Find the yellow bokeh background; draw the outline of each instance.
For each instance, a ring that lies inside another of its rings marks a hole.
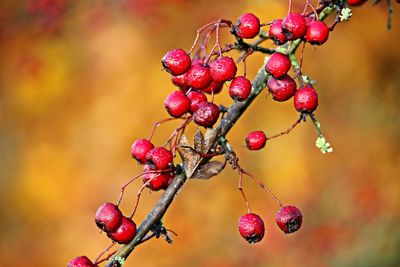
[[[100,235],[93,218],[97,207],[104,202],[117,200],[120,186],[142,169],[130,158],[129,149],[134,139],[147,136],[154,122],[167,117],[163,102],[167,94],[175,89],[166,73],[161,70],[160,59],[167,50],[177,47],[189,49],[198,27],[220,17],[235,20],[244,12],[254,12],[264,23],[287,13],[287,1],[269,0],[232,1],[136,0],[102,1],[48,0],[13,1],[4,0],[0,4],[0,259],[0,266],[66,266],[68,261],[75,256],[84,254],[93,259],[110,243],[104,234]],[[240,158],[241,165],[262,179],[283,202],[297,205],[303,212],[304,224],[299,232],[291,235],[283,235],[273,221],[278,207],[258,186],[246,179],[245,188],[254,211],[264,218],[266,235],[263,241],[254,245],[247,244],[237,232],[237,220],[246,210],[237,188],[238,174],[227,167],[219,176],[207,181],[190,181],[177,197],[163,220],[166,226],[178,233],[172,246],[160,239],[147,242],[136,249],[124,266],[160,267],[175,266],[214,267],[261,266],[265,267],[386,266],[400,267],[400,230],[398,226],[400,197],[400,110],[400,5],[395,3],[391,31],[386,30],[387,6],[385,1],[373,7],[368,1],[363,7],[354,8],[352,21],[339,24],[325,45],[318,47],[306,46],[304,57],[304,72],[316,80],[320,104],[316,113],[325,134],[334,148],[334,154],[322,155],[314,145],[315,133],[311,122],[300,125],[291,134],[269,142],[262,151],[248,152],[244,146],[244,137],[248,131],[260,129],[271,135],[287,128],[298,116],[291,102],[275,103],[264,91],[227,136]],[[134,221],[140,222],[152,207],[162,192],[144,193]],[[129,214],[137,191],[141,185],[139,181],[128,188],[122,207],[124,213]],[[171,121],[157,129],[154,141],[161,145],[177,124]],[[253,78],[264,57],[256,54],[248,58],[248,76]],[[216,100],[227,106],[231,103],[226,87]],[[302,9],[303,1],[295,0],[295,8]]]

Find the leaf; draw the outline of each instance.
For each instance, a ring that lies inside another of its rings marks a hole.
[[[207,154],[208,153],[218,134],[216,129],[207,129],[204,136],[204,147],[202,151],[203,154]]]
[[[186,177],[189,179],[195,171],[197,166],[201,160],[201,156],[191,147],[187,138],[184,134],[182,134],[179,140],[179,142],[177,146],[177,149],[182,159],[183,165],[183,169],[184,167]]]
[[[187,137],[183,133],[177,146],[177,149],[181,157],[183,162],[183,166],[185,174],[188,179],[193,178],[195,171],[196,173],[196,178],[203,179],[207,179],[217,174],[225,167],[225,163],[217,162],[219,163],[215,163],[208,162],[203,164],[199,168],[199,165],[203,159],[202,155],[206,155],[209,151],[214,142],[218,132],[214,129],[209,129],[205,132],[204,137],[200,130],[197,131],[194,137],[194,148],[192,148]]]
[[[214,161],[209,161],[197,167],[196,171],[193,174],[191,178],[194,179],[208,179],[219,174],[224,168],[226,164],[226,162]]]
[[[320,151],[324,154],[328,153],[332,153],[333,151],[333,149],[330,144],[323,136],[319,136],[316,140],[316,147],[320,149]]]
[[[201,131],[198,129],[194,137],[194,148],[195,152],[199,153],[203,153],[204,148],[205,144],[204,137]]]

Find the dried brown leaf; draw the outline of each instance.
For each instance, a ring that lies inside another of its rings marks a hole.
[[[197,167],[196,171],[193,174],[191,178],[194,179],[208,179],[219,174],[224,168],[226,164],[226,162],[214,161],[209,161]]]

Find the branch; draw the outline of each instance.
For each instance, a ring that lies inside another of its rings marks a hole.
[[[135,237],[129,244],[122,246],[108,262],[106,267],[117,267],[121,266],[135,248],[151,229],[154,224],[160,221],[177,194],[187,179],[183,173],[183,172],[176,175],[173,181],[158,201],[155,206],[139,226]],[[224,138],[253,101],[263,90],[265,87],[270,75],[265,72],[265,62],[262,67],[261,67],[252,83],[252,92],[248,99],[242,102],[236,102],[229,107],[225,115],[221,120],[219,124],[216,128],[217,136],[210,150],[215,149],[219,143]],[[287,44],[281,47],[281,49],[290,49],[290,54],[293,54],[299,46],[301,42],[299,41],[294,41],[291,46]],[[321,9],[321,19],[325,17],[330,13],[334,11],[334,9],[325,9],[323,12]],[[202,160],[205,162],[210,160],[210,158],[206,158]]]

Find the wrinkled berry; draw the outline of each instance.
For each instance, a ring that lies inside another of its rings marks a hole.
[[[107,232],[112,232],[116,230],[120,225],[122,220],[122,213],[117,206],[111,203],[106,203],[101,206],[98,209],[95,216],[95,222],[96,224],[102,231]]]
[[[293,40],[301,38],[305,35],[307,26],[307,23],[304,17],[304,16],[299,13],[294,12],[289,14],[283,19],[281,26],[282,25],[283,32],[284,32],[288,40]]]
[[[265,68],[267,72],[271,74],[274,78],[279,78],[286,74],[290,69],[291,67],[291,62],[288,56],[284,54],[279,52],[275,52],[275,53],[271,55],[266,64]]]
[[[262,131],[255,131],[248,133],[248,134],[246,138],[246,145],[249,150],[258,150],[262,149],[265,145],[267,140],[267,138],[264,132]]]
[[[198,108],[198,107],[201,102],[205,102],[207,101],[207,97],[206,96],[203,92],[191,90],[187,95],[190,101],[190,111],[191,113],[195,112]]]
[[[239,17],[235,30],[237,36],[244,39],[249,39],[253,38],[257,36],[260,30],[260,21],[258,17],[251,13],[247,13]]]
[[[163,147],[157,147],[149,151],[149,152],[146,156],[146,162],[150,167],[153,170],[163,170],[167,169],[171,167],[173,163],[173,157],[171,152],[165,148]]]
[[[231,57],[222,57],[213,61],[209,64],[211,76],[214,82],[223,82],[232,80],[235,76],[237,71],[237,67],[234,61]]]
[[[186,75],[187,82],[189,86],[195,89],[201,89],[205,88],[211,84],[212,80],[212,78],[210,72],[209,67],[199,63],[198,64],[194,64],[188,71]]]
[[[126,244],[130,242],[134,237],[136,233],[136,225],[130,218],[124,217],[123,216],[121,224],[118,229],[117,229],[113,232],[108,233],[107,236],[113,240],[114,241],[121,244]]]
[[[135,140],[131,147],[131,153],[132,157],[138,161],[138,162],[143,164],[146,160],[146,156],[148,152],[154,148],[154,145],[147,139],[139,139]]]
[[[68,263],[68,267],[93,267],[96,266],[92,263],[90,259],[85,256],[79,256],[74,258]]]
[[[310,113],[317,109],[318,103],[318,96],[316,90],[311,86],[304,86],[306,87],[299,88],[296,92],[294,96],[294,104],[297,111],[305,113]]]
[[[220,114],[220,110],[218,106],[213,103],[207,102],[203,102],[199,104],[198,109],[194,112],[193,117],[194,122],[198,125],[200,126],[207,127],[211,127],[216,123],[218,119]]]
[[[287,42],[287,38],[283,31],[282,26],[282,19],[276,19],[278,20],[274,20],[270,27],[269,32],[269,36],[273,41],[274,43],[278,45],[282,45],[286,43]]]
[[[237,101],[243,101],[247,99],[250,95],[252,87],[251,83],[246,77],[242,76],[236,76],[238,77],[234,78],[230,84],[229,89],[229,93],[232,99],[236,100]]]
[[[295,93],[297,87],[295,82],[289,75],[285,74],[280,78],[279,79],[271,78],[268,80],[267,85],[269,91],[272,95],[274,100],[281,102],[290,99]]]
[[[329,36],[329,29],[328,27],[324,22],[320,21],[314,21],[310,22],[307,28],[306,35],[305,34],[306,41],[312,44],[320,45],[326,42]]]
[[[186,95],[181,91],[175,91],[168,95],[164,102],[164,105],[169,114],[173,117],[179,118],[188,112],[190,108],[190,101]]]
[[[166,71],[175,76],[183,74],[187,72],[191,66],[191,59],[189,55],[182,49],[174,49],[167,52],[162,59],[162,64]]]
[[[265,230],[263,220],[257,215],[253,213],[248,213],[240,217],[238,225],[240,234],[245,240],[251,244],[256,243],[262,240],[264,236]]]
[[[293,206],[285,206],[280,209],[276,215],[276,221],[280,229],[285,233],[292,233],[296,231],[301,227],[302,223],[302,215],[299,209]]]

